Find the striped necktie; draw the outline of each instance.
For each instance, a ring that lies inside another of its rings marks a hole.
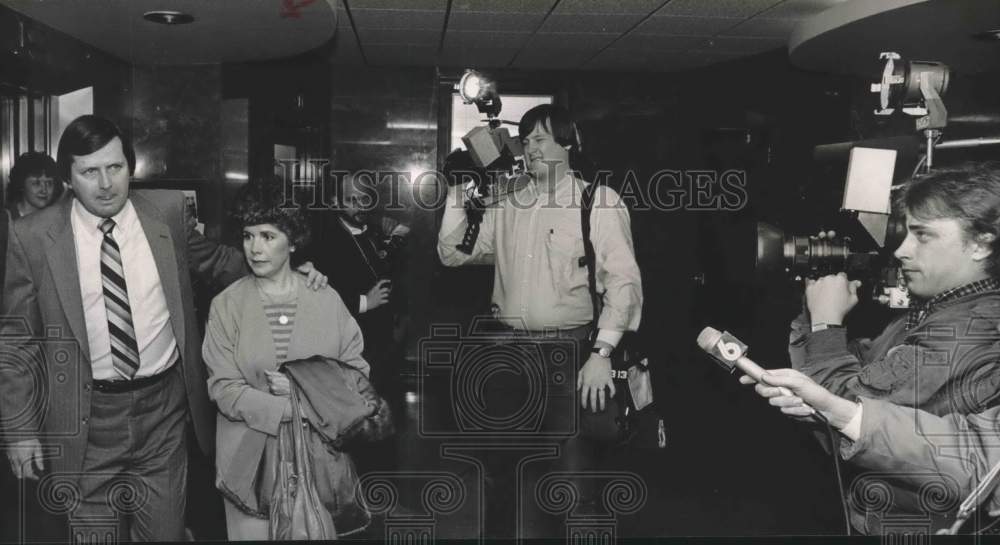
[[[116,225],[114,220],[107,218],[98,226],[104,235],[101,247],[101,267],[103,290],[107,315],[113,365],[116,371],[126,379],[132,379],[139,367],[139,354],[129,301],[124,271],[119,246],[111,234]]]

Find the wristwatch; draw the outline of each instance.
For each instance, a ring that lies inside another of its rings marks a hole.
[[[595,346],[591,349],[591,353],[597,354],[604,358],[610,358],[613,351],[613,347],[603,346]]]

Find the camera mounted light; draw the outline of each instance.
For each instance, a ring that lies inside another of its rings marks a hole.
[[[491,127],[499,126],[500,122],[495,118],[499,115],[502,105],[500,98],[496,90],[496,83],[477,71],[468,68],[464,73],[456,86],[457,91],[465,104],[475,104],[480,112],[486,114]]]
[[[461,97],[466,104],[471,104],[485,96],[486,92],[487,83],[481,74],[474,70],[466,70],[458,83],[457,88]]]

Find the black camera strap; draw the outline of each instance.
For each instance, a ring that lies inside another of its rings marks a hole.
[[[591,231],[591,212],[597,183],[592,183],[585,186],[581,199],[581,222],[584,250],[585,255],[580,260],[580,266],[586,266],[588,270],[588,280],[593,310],[593,325],[596,332],[600,311],[600,304],[596,281],[596,260],[594,247],[590,237]]]

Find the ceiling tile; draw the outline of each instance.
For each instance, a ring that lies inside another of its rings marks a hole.
[[[718,62],[726,61],[746,56],[746,52],[723,51],[717,50],[703,50],[693,49],[684,53],[684,58],[688,60],[693,64],[706,65]]]
[[[572,70],[579,67],[593,56],[593,52],[582,51],[573,49],[561,49],[550,48],[544,49],[522,50],[512,65],[521,68],[546,68]]]
[[[703,37],[691,36],[682,36],[658,34],[648,34],[632,32],[624,36],[611,47],[634,52],[645,50],[685,50],[696,46],[702,43],[706,39]]]
[[[704,17],[748,17],[767,9],[779,3],[782,0],[672,0],[657,11],[657,15],[695,16]]]
[[[795,19],[808,17],[826,10],[848,0],[787,0],[775,6],[760,15],[769,18],[791,18]]]
[[[444,43],[446,48],[462,47],[518,49],[524,44],[531,34],[527,32],[501,32],[479,31],[453,31],[449,30],[446,34]]]
[[[446,47],[441,56],[441,64],[475,68],[484,67],[505,67],[517,53],[518,49],[500,48]]]
[[[444,11],[410,10],[362,9],[350,10],[357,28],[393,28],[419,30],[441,30],[444,22]]]
[[[347,4],[352,11],[355,9],[380,9],[403,10],[434,10],[445,11],[447,7],[447,0],[407,0],[403,1],[397,0],[341,0]]]
[[[664,16],[656,15],[647,19],[632,32],[696,36],[711,36],[732,27],[742,21],[737,18],[700,17]]]
[[[613,47],[606,50],[586,64],[584,68],[598,70],[623,71],[651,71],[660,72],[681,70],[697,66],[708,61],[681,51],[658,51],[640,52],[617,49]]]
[[[622,13],[647,15],[663,4],[663,0],[562,0],[558,5],[554,13],[578,14],[595,13]]]
[[[452,12],[461,11],[516,12],[526,12],[530,13],[535,12],[544,14],[551,10],[552,6],[559,0],[453,0],[452,7]]]
[[[702,44],[691,49],[699,49],[707,51],[753,54],[785,47],[787,45],[785,40],[777,38],[740,37],[717,36],[705,40]]]
[[[525,47],[526,49],[539,48],[571,49],[585,51],[592,51],[605,47],[620,35],[616,33],[540,33],[533,34]]]
[[[725,31],[724,35],[732,36],[775,37],[786,39],[792,32],[799,22],[795,19],[767,18],[757,16],[747,20],[732,28]]]
[[[609,57],[596,58],[587,62],[582,68],[588,70],[623,71],[637,71],[644,70],[648,62],[646,58],[641,56],[631,55],[633,56]]]
[[[587,66],[598,65],[604,65],[617,62],[627,62],[631,64],[645,64],[647,56],[646,51],[639,51],[632,49],[620,47],[616,44],[603,50],[588,61]]]
[[[434,30],[387,29],[363,28],[358,28],[358,34],[362,43],[366,45],[373,44],[417,44],[429,46],[437,46],[440,39],[440,31]]]
[[[434,63],[437,51],[437,47],[400,47],[396,45],[376,45],[364,46],[365,55],[370,65],[381,66],[404,65],[430,65]]]
[[[464,11],[460,12],[452,11],[449,17],[448,24],[449,30],[483,30],[506,31],[534,31],[542,21],[545,13],[506,13],[486,12]]]
[[[540,30],[555,32],[615,32],[619,33],[627,31],[641,19],[643,15],[635,14],[630,15],[610,14],[553,14],[548,17]]]

